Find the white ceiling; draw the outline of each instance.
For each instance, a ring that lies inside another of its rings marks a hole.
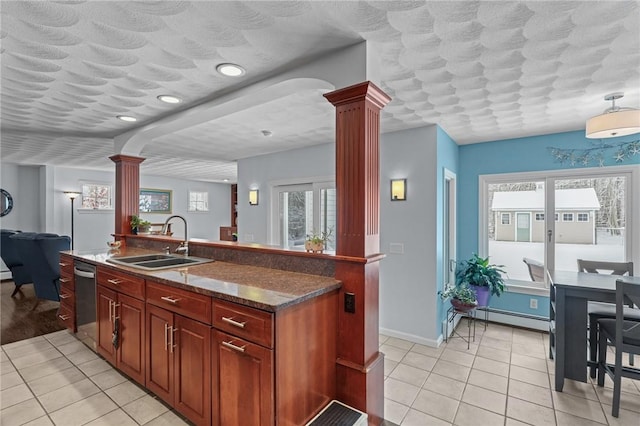
[[[304,1],[191,1],[83,1],[1,1],[1,161],[22,164],[46,164],[114,170],[107,157],[115,153],[113,138],[138,126],[170,119],[175,114],[340,48],[366,40],[381,59],[381,88],[394,99],[382,112],[383,133],[437,123],[460,144],[583,129],[585,120],[610,106],[602,99],[607,92],[626,92],[619,105],[640,108],[640,3],[636,1],[477,1],[348,1],[344,2]],[[334,137],[334,108],[321,96],[324,91],[309,89],[153,139],[142,148],[142,173],[213,181],[236,180],[236,159],[332,141]],[[239,80],[221,76],[214,69],[221,62],[237,62],[248,70]],[[155,98],[162,93],[183,97],[181,105],[164,104]],[[131,125],[114,118],[119,114],[136,116],[140,121]],[[261,130],[273,131],[272,137],[263,137]]]

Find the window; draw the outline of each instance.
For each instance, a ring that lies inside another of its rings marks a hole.
[[[88,183],[82,183],[82,209],[112,209],[112,189],[111,185],[106,184]]]
[[[307,235],[315,233],[319,235],[325,232],[330,232],[331,236],[326,245],[326,249],[331,251],[335,250],[336,242],[336,194],[334,182],[322,181],[321,182],[277,185],[272,187],[272,199],[277,201],[272,206],[271,235],[272,243],[287,247],[303,247]]]
[[[510,213],[502,213],[501,216],[501,224],[504,225],[509,225],[510,223],[510,217],[511,217]]]
[[[551,270],[577,271],[577,258],[619,262],[638,259],[638,254],[631,250],[639,246],[631,243],[639,240],[632,231],[631,210],[635,202],[632,196],[640,193],[632,187],[634,182],[638,182],[638,168],[615,167],[602,169],[563,170],[526,173],[501,174],[481,176],[480,217],[481,224],[478,253],[481,257],[490,256],[493,263],[504,265],[506,285],[528,294],[541,294],[545,288],[529,272],[523,258],[528,258],[543,264]],[[513,222],[516,226],[500,226],[503,211],[514,211]],[[536,220],[529,224],[526,218],[527,212],[533,210],[540,213],[530,214]],[[580,227],[569,225],[574,221],[582,222]]]
[[[208,192],[189,191],[189,200],[188,211],[193,212],[205,212],[209,211],[208,206]]]

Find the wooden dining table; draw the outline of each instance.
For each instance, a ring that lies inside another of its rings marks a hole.
[[[587,331],[588,317],[587,306],[589,301],[594,301],[615,303],[616,281],[620,279],[640,285],[640,277],[623,277],[615,275],[562,271],[549,271],[551,280],[550,291],[550,356],[555,362],[555,391],[562,391],[565,378],[587,383],[588,352]]]

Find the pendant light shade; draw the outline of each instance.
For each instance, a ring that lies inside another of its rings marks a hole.
[[[615,101],[623,97],[623,93],[614,93],[604,97],[605,101],[612,101],[612,107],[605,110],[603,114],[590,118],[586,124],[586,137],[594,139],[618,137],[632,134],[640,132],[640,110],[629,108],[623,108],[615,106]]]

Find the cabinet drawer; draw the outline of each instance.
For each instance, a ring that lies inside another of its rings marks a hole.
[[[211,297],[150,281],[147,281],[147,302],[165,309],[171,311],[207,324],[211,324]]]
[[[70,307],[70,309],[74,309],[75,305],[75,294],[73,290],[69,288],[68,282],[67,284],[61,283],[60,289],[59,291],[60,303],[66,305]]]
[[[63,275],[71,277],[73,276],[73,271],[74,265],[73,258],[67,255],[61,254],[60,257],[59,263],[61,276]]]
[[[70,309],[68,305],[61,303],[59,308],[57,318],[58,316],[58,321],[62,324],[67,328],[75,332],[75,317],[74,312]]]
[[[61,289],[64,288],[69,292],[73,293],[75,291],[75,287],[74,278],[73,274],[69,275],[65,273],[61,273],[59,280],[59,284]]]
[[[139,299],[144,299],[145,292],[144,279],[136,277],[116,271],[104,268],[98,268],[97,273],[97,280],[98,284]]]
[[[213,305],[213,324],[215,328],[222,330],[269,348],[273,348],[273,318],[272,314],[264,311],[234,303],[218,300],[214,300]]]

